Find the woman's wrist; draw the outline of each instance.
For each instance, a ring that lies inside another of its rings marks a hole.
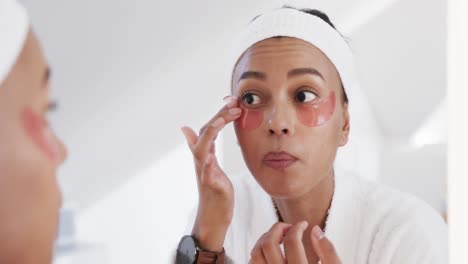
[[[211,226],[207,227],[200,225],[196,223],[192,230],[192,234],[198,241],[200,247],[206,250],[214,252],[219,252],[223,251],[224,240],[227,232],[228,227],[220,226]]]

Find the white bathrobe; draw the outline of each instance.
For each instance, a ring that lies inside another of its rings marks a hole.
[[[361,264],[365,263],[376,264],[396,263],[403,264],[448,263],[448,247],[447,226],[440,215],[431,207],[421,200],[413,196],[373,182],[367,181],[350,173],[335,169],[335,190],[325,229],[326,236],[332,241],[342,262],[346,264]],[[228,259],[228,263],[248,263],[250,252],[260,236],[271,228],[273,224],[278,221],[271,199],[256,182],[250,174],[232,178],[235,190],[235,206],[233,220],[227,233],[224,245]],[[191,219],[189,227],[194,223]]]

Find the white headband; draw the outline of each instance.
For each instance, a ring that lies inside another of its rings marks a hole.
[[[241,34],[238,42],[234,50],[233,59],[235,64],[246,50],[255,44],[266,39],[279,36],[292,37],[303,40],[313,45],[322,51],[334,65],[340,77],[349,99],[351,102],[352,93],[356,90],[357,83],[353,56],[350,48],[347,43],[339,33],[328,24],[320,18],[292,8],[281,8],[270,12],[263,14],[250,23],[246,29]],[[233,73],[235,65],[234,63],[231,73]]]
[[[29,22],[27,14],[24,8],[15,0],[0,0],[0,85],[6,79],[13,66],[15,65],[17,58],[21,52],[29,29]]]

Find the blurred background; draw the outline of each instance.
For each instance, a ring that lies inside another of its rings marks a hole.
[[[446,207],[446,150],[447,142],[446,119],[446,0],[347,0],[281,1],[271,0],[205,1],[93,0],[69,1],[47,0],[22,0],[30,13],[33,25],[53,69],[52,98],[58,101],[60,110],[51,114],[52,124],[68,146],[69,159],[58,173],[65,200],[55,259],[56,264],[97,263],[101,264],[156,263],[169,263],[174,250],[188,223],[188,216],[197,204],[197,191],[191,154],[179,129],[182,125],[189,125],[198,130],[223,104],[222,98],[229,93],[229,63],[227,54],[237,33],[256,15],[283,4],[320,9],[327,13],[342,34],[348,38],[356,57],[361,87],[350,105],[352,130],[349,144],[339,152],[336,164],[369,179],[385,183],[421,197],[443,215]],[[246,170],[232,128],[228,126],[217,141],[218,156],[229,176],[233,177]]]

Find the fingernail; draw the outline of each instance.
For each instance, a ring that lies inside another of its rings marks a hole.
[[[319,240],[324,239],[322,238],[326,235],[324,233],[319,226],[314,226],[313,230],[312,231],[313,234],[315,238],[317,238]]]
[[[236,115],[242,112],[243,111],[239,108],[232,108],[231,110],[230,108],[228,112],[232,115]]]
[[[237,101],[237,97],[235,96],[227,96],[222,99],[226,102],[228,109],[229,108],[231,108],[236,105]]]
[[[303,221],[301,224],[301,225],[304,231],[308,226],[308,222],[307,221]]]
[[[217,127],[221,126],[224,122],[224,119],[221,117],[219,117],[219,118],[215,120],[212,124],[213,127]]]
[[[226,95],[223,99],[226,103],[231,102],[229,101],[233,101],[232,100],[237,98],[237,96],[233,95],[228,95],[227,97]]]

